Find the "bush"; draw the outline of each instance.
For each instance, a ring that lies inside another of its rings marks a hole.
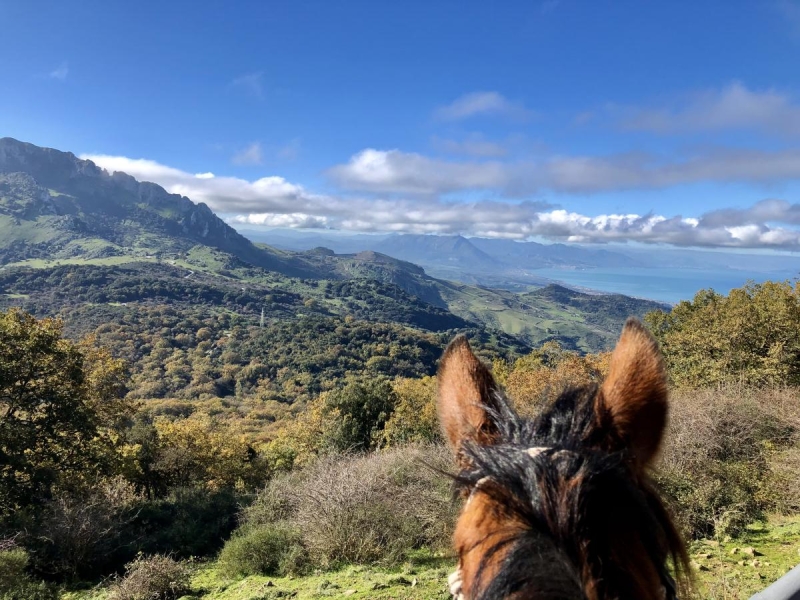
[[[657,479],[665,495],[671,500],[678,522],[689,538],[734,535],[741,532],[747,524],[763,518],[767,511],[785,508],[780,485],[798,488],[773,471],[774,459],[791,452],[799,432],[800,414],[795,391],[783,390],[774,391],[731,387],[712,390],[679,391],[673,394],[671,400],[671,416]],[[799,500],[795,490],[794,502]]]
[[[50,600],[56,597],[51,587],[43,582],[32,581],[27,572],[28,560],[28,554],[21,548],[10,547],[9,549],[0,549],[0,600]]]
[[[147,557],[141,556],[126,566],[126,574],[112,586],[111,597],[115,600],[174,600],[190,591],[190,574],[188,569],[183,565],[170,557],[161,555],[156,555]]]
[[[771,459],[771,466],[773,474],[773,484],[776,510],[784,514],[795,514],[800,513],[800,447],[794,446],[778,453]]]
[[[295,527],[285,522],[260,525],[240,530],[225,545],[220,553],[219,562],[220,568],[226,573],[236,575],[280,575],[299,572],[305,565],[306,552],[302,544],[302,537]]]
[[[125,538],[131,524],[136,517],[138,498],[132,486],[119,478],[81,489],[60,493],[45,505],[42,515],[33,526],[34,535],[26,540],[26,544],[35,550],[36,562],[35,566],[38,571],[61,578],[92,578],[120,567],[131,556],[124,552],[122,559],[117,555],[126,545]]]
[[[409,550],[421,547],[444,548],[449,546],[458,506],[452,500],[452,481],[439,471],[452,471],[450,452],[442,445],[411,445],[366,455],[356,456],[326,456],[304,470],[275,478],[241,514],[241,528],[222,553],[245,552],[244,548],[262,536],[271,540],[288,525],[301,536],[300,544],[313,564],[329,568],[345,563],[372,563],[395,564],[401,561]]]
[[[254,527],[289,520],[296,511],[298,502],[297,493],[305,478],[304,474],[298,471],[278,475],[262,490],[258,493],[251,504],[243,508],[240,514],[240,526],[245,527]]]
[[[314,563],[329,567],[342,563],[396,563],[402,560],[408,550],[425,546],[448,547],[457,509],[452,501],[451,484],[448,478],[424,465],[422,461],[445,470],[450,468],[450,453],[441,446],[409,446],[389,451],[352,458],[330,457],[321,460],[308,471],[305,478],[296,491],[296,509],[292,519],[303,533],[304,542]]]
[[[44,506],[40,517],[28,516],[23,525],[30,532],[19,540],[32,552],[35,571],[60,580],[93,580],[111,573],[120,572],[138,554],[169,554],[178,558],[215,556],[236,527],[238,513],[248,498],[229,490],[213,491],[195,488],[174,490],[165,498],[146,500],[133,493],[132,487],[118,478],[81,490],[59,494]]]

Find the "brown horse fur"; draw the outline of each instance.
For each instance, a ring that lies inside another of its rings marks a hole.
[[[446,350],[439,368],[438,409],[442,428],[456,454],[461,473],[455,478],[467,500],[457,524],[454,541],[459,558],[458,595],[466,600],[514,599],[657,600],[675,597],[675,584],[668,570],[669,562],[679,576],[688,572],[686,551],[647,474],[660,445],[667,416],[666,373],[655,341],[637,319],[627,321],[612,357],[609,375],[603,385],[565,390],[550,408],[531,421],[518,417],[493,380],[491,373],[473,354],[465,337],[456,338]]]

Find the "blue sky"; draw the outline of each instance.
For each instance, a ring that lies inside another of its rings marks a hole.
[[[3,41],[0,51],[0,134],[73,152],[207,203],[230,222],[243,226],[329,227],[354,231],[423,231],[585,242],[633,241],[705,246],[797,249],[800,244],[800,69],[800,1],[658,3],[551,0],[540,2],[135,2],[0,2]]]

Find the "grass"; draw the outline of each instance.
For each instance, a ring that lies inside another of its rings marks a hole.
[[[122,255],[124,256],[117,256],[98,258],[85,258],[79,257],[56,259],[30,259],[7,264],[3,266],[10,268],[15,267],[44,268],[62,265],[98,265],[113,266],[135,262],[156,262],[156,259],[151,257]]]
[[[385,600],[448,600],[447,578],[456,565],[449,556],[422,551],[412,555],[402,567],[395,569],[361,566],[349,566],[336,571],[320,572],[305,576],[230,578],[219,572],[214,563],[201,563],[196,566],[191,585],[193,597],[209,600],[268,600],[274,598],[295,598],[299,600],[326,598],[343,598]],[[698,600],[743,600],[766,587],[800,562],[800,517],[773,517],[768,523],[751,526],[743,536],[732,540],[702,540],[691,544],[690,553],[695,570],[696,586],[694,598]],[[97,587],[89,590],[62,593],[62,600],[108,600],[108,587]]]
[[[318,573],[303,577],[267,577],[259,576],[233,580],[223,578],[211,567],[200,568],[193,579],[193,589],[209,600],[247,600],[288,597],[292,597],[298,600],[329,597],[382,600],[397,599],[450,599],[446,584],[448,575],[453,569],[453,562],[449,559],[423,554],[411,560],[401,568],[392,570],[371,567],[351,566],[332,572]]]
[[[800,517],[774,517],[767,523],[750,526],[745,534],[736,539],[719,541],[705,540],[691,544],[690,553],[697,576],[697,598],[712,600],[744,599],[765,588],[800,562]]]

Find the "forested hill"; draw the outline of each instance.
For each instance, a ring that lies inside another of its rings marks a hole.
[[[132,375],[129,386],[132,398],[199,400],[219,399],[273,401],[286,405],[312,398],[322,391],[336,387],[349,377],[417,377],[433,374],[442,349],[457,332],[469,335],[486,359],[519,356],[531,348],[521,340],[464,319],[410,295],[397,286],[372,279],[328,280],[296,279],[261,271],[261,277],[244,270],[226,276],[165,264],[133,263],[122,265],[69,265],[41,268],[0,269],[0,308],[17,306],[38,316],[61,316],[68,335],[73,338],[88,336],[128,362]]]

